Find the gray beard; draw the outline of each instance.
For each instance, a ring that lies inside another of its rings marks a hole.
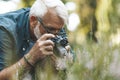
[[[36,26],[34,29],[34,34],[37,39],[39,39],[41,37],[41,33],[39,29],[39,26]]]

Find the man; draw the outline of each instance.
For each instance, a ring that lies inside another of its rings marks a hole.
[[[31,9],[29,8],[24,8],[16,11],[3,14],[0,15],[0,71],[0,80],[12,80],[13,77],[16,76],[18,71],[22,69],[24,73],[33,69],[36,63],[45,58],[47,57],[45,56],[53,56],[54,58],[54,54],[53,52],[55,44],[51,39],[56,37],[56,35],[60,35],[64,37],[66,37],[66,34],[63,27],[67,22],[68,14],[66,9],[63,3],[59,0],[36,0]],[[70,48],[69,45],[66,45],[65,47],[68,52],[69,52]]]

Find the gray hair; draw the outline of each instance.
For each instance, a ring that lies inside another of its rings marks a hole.
[[[48,8],[54,8],[60,18],[61,17],[63,19],[65,24],[69,23],[68,22],[68,14],[67,10],[65,6],[61,0],[36,0],[32,6],[30,12],[30,16],[33,16],[31,15],[39,17],[43,17],[48,10]]]

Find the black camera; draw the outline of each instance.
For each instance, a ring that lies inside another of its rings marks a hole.
[[[66,55],[67,53],[67,51],[65,47],[66,46],[68,45],[68,41],[66,37],[63,37],[58,35],[54,38],[51,38],[51,39],[55,44],[54,50],[53,50],[56,55],[62,57]]]

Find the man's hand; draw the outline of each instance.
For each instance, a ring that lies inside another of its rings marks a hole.
[[[39,60],[43,58],[48,55],[52,55],[53,53],[53,49],[54,45],[53,41],[50,40],[50,38],[56,37],[52,34],[45,34],[43,35],[37,40],[35,44],[32,48],[28,54],[28,55],[25,56],[28,57],[30,63],[33,64],[34,64]]]
[[[55,63],[56,61],[56,65],[55,65],[57,70],[63,70],[67,68],[69,63],[71,66],[73,63],[73,55],[70,51],[71,47],[70,49],[70,45],[66,45],[68,46],[65,46],[65,48],[67,51],[67,52],[64,57],[57,57]]]
[[[66,57],[65,55],[66,61],[67,59],[69,63],[73,63],[73,55],[70,51],[71,48],[70,45],[69,45],[65,46],[65,47],[67,51]]]

